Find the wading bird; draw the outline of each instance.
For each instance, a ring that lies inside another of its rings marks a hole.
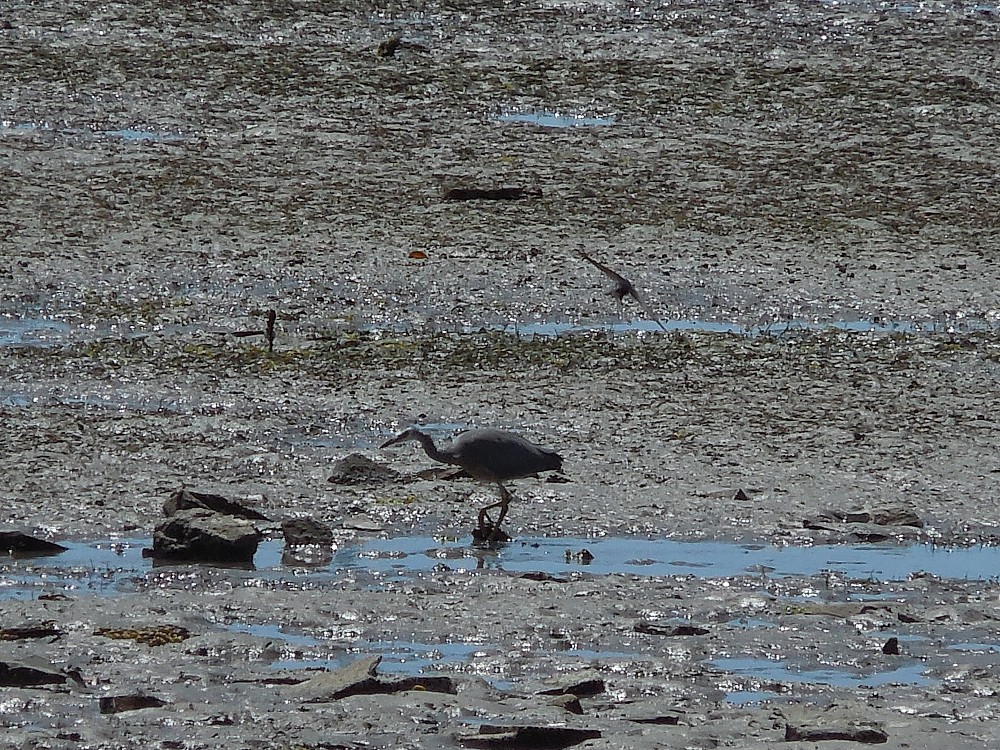
[[[619,317],[624,320],[624,299],[629,296],[636,301],[650,318],[664,331],[668,333],[668,330],[640,295],[631,281],[607,266],[593,259],[582,250],[577,247],[576,251],[580,257],[595,267],[611,280],[615,285],[607,292],[617,300],[619,309]]]
[[[502,483],[509,480],[531,476],[544,471],[557,471],[561,469],[563,459],[555,452],[540,447],[513,433],[492,429],[474,429],[463,432],[446,448],[439,449],[428,434],[411,427],[379,446],[384,448],[411,440],[418,441],[428,456],[436,461],[459,466],[475,479],[496,484],[500,491],[500,500],[481,509],[478,516],[478,534],[473,535],[480,539],[497,540],[500,528],[513,496]],[[500,511],[495,524],[489,519],[488,511],[498,507]]]

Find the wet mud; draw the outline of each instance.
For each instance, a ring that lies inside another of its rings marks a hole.
[[[989,4],[753,3],[466,3],[375,6],[363,3],[11,2],[0,24],[0,432],[3,436],[2,524],[68,545],[62,556],[0,560],[0,720],[8,747],[505,747],[558,735],[587,747],[811,747],[822,741],[963,749],[998,743],[996,571],[1000,306],[996,274],[999,12]],[[564,481],[517,480],[505,548],[481,549],[468,538],[478,509],[495,500],[495,489],[434,474],[419,448],[380,454],[376,446],[414,421],[442,441],[466,426],[511,429],[564,455]],[[140,556],[169,496],[182,486],[236,499],[273,520],[251,570],[152,564]],[[426,684],[321,701],[305,679],[380,655],[379,679],[426,676]],[[335,530],[329,561],[307,566],[282,560],[279,522],[308,515]],[[359,485],[328,481],[335,461],[355,452],[394,468]],[[579,258],[579,248],[632,281],[648,308],[607,295],[607,278]],[[862,522],[860,508],[899,507],[921,525]],[[519,200],[444,200],[448,191],[518,191]],[[265,335],[269,310],[276,311],[274,352]]]

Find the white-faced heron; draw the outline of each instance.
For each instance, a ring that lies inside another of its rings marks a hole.
[[[475,479],[496,484],[500,491],[500,500],[481,509],[478,518],[478,529],[487,538],[496,538],[513,496],[502,482],[550,471],[561,470],[563,459],[555,452],[538,446],[515,434],[494,429],[474,429],[463,432],[446,448],[438,448],[428,434],[412,426],[379,447],[384,448],[410,440],[418,441],[428,456],[437,461],[461,467]],[[494,508],[501,508],[495,524],[489,518],[488,511]]]

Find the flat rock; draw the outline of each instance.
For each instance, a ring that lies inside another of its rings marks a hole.
[[[200,508],[179,511],[155,528],[153,539],[152,558],[160,560],[177,560],[195,562],[207,562],[251,565],[261,535],[250,521]]]
[[[101,697],[99,702],[101,714],[112,714],[148,708],[155,708],[167,705],[166,702],[153,696],[137,694],[138,695],[109,696]]]
[[[363,485],[397,481],[400,477],[398,472],[385,464],[379,463],[363,455],[355,453],[349,455],[334,462],[332,472],[327,481],[341,485]]]
[[[554,749],[570,747],[592,739],[598,739],[602,736],[600,730],[588,728],[580,728],[557,725],[531,725],[509,726],[484,724],[480,726],[478,733],[461,733],[456,738],[463,744],[475,747],[498,748],[549,748]]]
[[[34,537],[16,530],[2,530],[0,534],[0,553],[15,557],[22,557],[56,555],[64,552],[68,549],[61,545]]]
[[[220,495],[191,491],[183,488],[172,494],[164,504],[163,509],[164,515],[170,517],[183,510],[198,509],[206,509],[222,514],[250,520],[269,520],[266,516],[235,501],[230,500]]]
[[[9,687],[30,687],[63,683],[72,676],[51,666],[37,666],[22,662],[16,662],[0,661],[0,686]]]
[[[290,694],[311,703],[318,702],[331,702],[355,695],[391,694],[413,690],[441,693],[457,694],[457,689],[454,680],[448,676],[420,675],[382,678],[376,674],[377,668],[382,659],[381,655],[372,655],[358,660],[339,670],[321,673],[295,685],[289,689]]]

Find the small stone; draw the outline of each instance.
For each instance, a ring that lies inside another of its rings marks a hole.
[[[890,637],[882,647],[882,653],[886,655],[899,655],[899,642],[897,637]]]
[[[703,627],[686,623],[678,624],[660,625],[643,620],[636,623],[634,627],[635,632],[657,635],[677,637],[678,636],[695,636],[708,634],[709,630]]]
[[[559,695],[570,694],[580,697],[588,697],[600,694],[605,690],[605,682],[598,672],[590,670],[563,674],[547,682],[552,686],[538,692],[542,695]]]

